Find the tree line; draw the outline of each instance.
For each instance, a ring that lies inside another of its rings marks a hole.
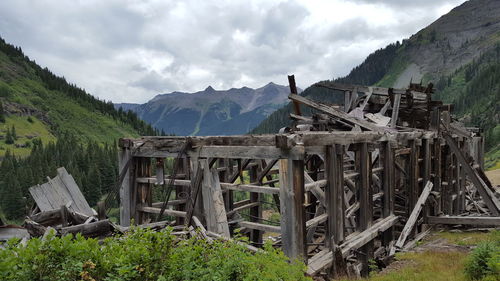
[[[65,167],[75,180],[89,204],[94,207],[97,202],[111,190],[115,183],[118,175],[117,150],[117,144],[101,144],[91,141],[84,143],[79,142],[76,137],[69,134],[60,135],[56,142],[45,145],[39,140],[33,140],[32,151],[28,157],[20,158],[7,151],[0,165],[0,209],[8,220],[15,220],[22,219],[34,203],[29,193],[29,187],[46,182],[46,176],[56,177],[56,168]]]
[[[115,109],[112,101],[103,101],[87,93],[84,89],[80,88],[73,84],[67,82],[64,77],[60,77],[54,74],[47,68],[42,68],[34,61],[30,60],[28,56],[24,55],[22,48],[6,43],[4,39],[0,37],[0,51],[6,54],[12,60],[16,62],[28,72],[31,73],[34,69],[34,74],[38,77],[47,89],[52,90],[56,90],[67,95],[83,107],[92,111],[97,111],[114,119],[131,125],[140,135],[158,135],[163,133],[142,120],[132,111],[126,111],[119,109]],[[4,113],[0,112],[0,121]],[[0,96],[3,96],[2,89],[0,89]]]

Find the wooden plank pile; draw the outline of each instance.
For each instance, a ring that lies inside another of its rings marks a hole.
[[[116,227],[108,220],[105,217],[97,218],[97,214],[88,204],[72,176],[63,167],[57,169],[57,176],[53,178],[48,178],[46,183],[29,188],[29,191],[33,198],[36,205],[26,220],[23,226],[29,233],[31,237],[38,237],[42,236],[53,228],[59,235],[74,234],[79,233],[86,237],[102,237],[112,235]]]

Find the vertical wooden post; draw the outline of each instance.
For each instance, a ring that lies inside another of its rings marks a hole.
[[[184,174],[183,180],[188,180],[189,178],[189,169],[187,165],[188,158],[180,158],[176,161],[179,161],[178,166],[178,173],[180,174]],[[185,186],[175,186],[175,190],[176,198],[174,199],[185,199],[188,197],[187,194],[188,191]],[[175,206],[175,209],[181,211],[185,211],[185,204],[179,204]],[[180,217],[176,217],[176,224],[179,225],[183,225],[184,223],[184,218]]]
[[[459,161],[458,163],[457,161],[459,172],[458,171],[459,179],[458,177],[459,183],[459,213],[461,213],[465,211],[466,203],[465,195],[466,191],[465,186],[466,182],[466,178],[464,170],[464,168]],[[463,139],[460,144],[460,145],[462,152],[465,152],[465,142]]]
[[[401,94],[394,94],[394,100],[392,108],[392,113],[390,126],[391,128],[395,128],[397,124],[399,114],[399,110],[401,98]]]
[[[327,246],[333,250],[333,246],[341,243],[344,239],[344,222],[345,218],[344,201],[344,184],[343,161],[343,153],[344,149],[343,146],[330,145],[326,146],[325,169],[327,184],[325,191],[326,212],[328,215],[327,233],[325,241]]]
[[[422,152],[423,160],[423,176],[422,174],[423,181],[421,181],[425,184],[429,181],[431,181],[432,158],[431,143],[431,139],[423,139],[422,141],[423,153]],[[428,202],[426,202],[423,212],[424,220],[425,222],[425,218],[430,214],[430,206]]]
[[[119,169],[120,173],[123,169],[126,169],[125,177],[121,184],[120,189],[120,225],[126,227],[130,226],[132,215],[135,211],[135,206],[132,200],[133,188],[133,181],[130,179],[134,172],[131,172],[131,168],[134,167],[134,163],[129,163],[129,161],[133,161],[129,145],[131,144],[120,138],[119,145]]]
[[[307,258],[306,245],[305,210],[303,207],[304,199],[304,160],[280,159],[280,186],[281,220],[282,242],[283,251],[289,258],[305,260]]]
[[[441,139],[439,138],[435,138],[433,148],[434,146],[434,151],[433,168],[434,178],[433,180],[434,190],[440,193],[441,193],[440,199],[437,200],[438,204],[432,215],[438,215],[441,213],[442,205],[442,199],[441,201],[442,195],[442,188],[441,184],[442,178],[442,171],[441,167],[442,163],[441,164],[442,159],[441,144]]]
[[[296,89],[296,84],[295,80],[294,75],[289,75],[288,77],[290,92],[291,90],[291,94],[298,94],[297,87]],[[297,115],[301,115],[301,112],[300,105],[297,101],[293,101],[294,109],[294,113]]]
[[[359,212],[359,222],[357,225],[358,231],[364,231],[372,225],[373,217],[373,198],[371,183],[371,153],[369,153],[367,143],[363,143],[358,146],[356,153],[357,168],[360,174],[358,181],[358,197],[360,205]],[[369,272],[369,260],[373,258],[373,241],[370,241],[361,248],[361,253],[356,254],[358,259],[362,265],[361,275],[364,277],[368,276]]]
[[[394,207],[395,185],[395,178],[394,151],[389,141],[382,143],[382,150],[381,154],[383,161],[383,194],[384,192],[383,201],[383,217],[388,217],[394,213]],[[387,248],[394,239],[393,234],[395,228],[391,227],[385,231],[383,237],[383,243]]]
[[[410,143],[411,150],[409,168],[409,207],[407,211],[407,216],[409,217],[412,211],[415,207],[419,197],[420,196],[418,180],[419,176],[419,167],[418,163],[419,151],[419,147],[415,140],[411,140]],[[418,229],[417,225],[413,230],[411,236],[412,238]]]
[[[218,172],[215,168],[210,168],[208,160],[203,159],[199,161],[203,171],[203,180],[202,184],[203,204],[206,221],[207,230],[220,234],[230,239],[229,227],[220,184]]]
[[[252,203],[256,202],[260,204],[256,206],[251,208],[250,208],[249,212],[250,216],[250,221],[260,223],[259,218],[263,217],[262,216],[262,208],[260,203],[261,199],[261,194],[254,192],[250,192],[250,202]],[[263,234],[260,230],[254,229],[250,233],[250,241],[256,244],[254,245],[259,247],[262,243],[262,234]],[[249,173],[250,182],[253,183],[257,182],[258,168],[257,163],[253,163],[250,168]]]
[[[150,183],[136,183],[137,189],[135,193],[136,197],[135,202],[136,206],[152,206],[152,191]],[[151,177],[151,158],[140,157],[135,161],[136,165],[136,177]],[[142,212],[136,210],[135,215],[135,220],[136,224],[141,224],[145,223],[149,215]]]

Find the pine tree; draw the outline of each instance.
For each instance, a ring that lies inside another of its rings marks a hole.
[[[5,118],[5,114],[3,106],[3,104],[0,100],[0,123],[5,123],[6,119]]]
[[[11,134],[14,141],[17,140],[17,135],[16,130],[14,124],[11,129]]]
[[[13,137],[10,129],[7,129],[7,131],[5,139],[5,143],[8,144],[14,144],[14,139]]]

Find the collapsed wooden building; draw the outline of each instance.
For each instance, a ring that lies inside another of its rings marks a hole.
[[[498,194],[483,173],[483,138],[479,129],[467,128],[452,120],[450,113],[452,106],[432,99],[432,83],[427,88],[415,83],[405,90],[330,83],[321,83],[314,86],[331,88],[333,94],[344,94],[344,105],[327,105],[297,94],[294,78],[290,76],[290,98],[294,105],[294,126],[274,135],[215,136],[205,137],[146,137],[120,140],[120,223],[122,227],[169,219],[176,225],[202,224],[210,232],[228,239],[237,233],[247,235],[252,246],[262,247],[265,233],[274,233],[272,243],[281,247],[287,256],[303,260],[308,266],[307,273],[311,275],[327,272],[336,275],[357,274],[368,275],[370,259],[383,261],[398,251],[410,246],[423,237],[433,224],[500,225]],[[279,223],[265,218],[263,211],[271,205],[280,215]],[[301,115],[301,105],[313,109],[310,116]],[[161,202],[153,202],[154,194],[160,194]],[[171,167],[165,169],[167,161]]]

